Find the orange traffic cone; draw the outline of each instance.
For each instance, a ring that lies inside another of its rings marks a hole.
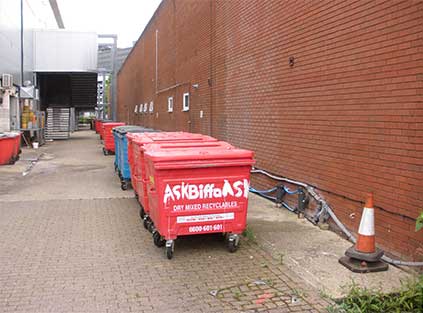
[[[355,248],[357,251],[365,253],[373,253],[376,251],[375,240],[374,216],[373,199],[373,195],[374,194],[370,193],[366,201],[365,206],[363,210],[361,221],[359,227],[357,240]]]
[[[363,211],[359,227],[357,240],[355,246],[350,247],[345,253],[346,256],[340,258],[339,262],[352,271],[362,273],[384,271],[388,269],[388,265],[380,260],[384,253],[384,251],[376,247],[375,240],[375,227],[374,218],[373,195],[371,192],[367,198]]]

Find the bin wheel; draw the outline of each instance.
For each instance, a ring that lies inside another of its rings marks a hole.
[[[150,233],[154,233],[155,229],[153,221],[150,219],[149,218],[148,228],[147,228]]]
[[[168,260],[169,258],[169,260],[173,258],[174,248],[174,241],[172,240],[167,240],[165,244],[165,253]]]
[[[228,240],[227,245],[228,251],[232,253],[236,251],[238,251],[237,250],[239,246],[239,235],[233,234],[232,234],[228,236]]]
[[[122,181],[121,184],[121,189],[124,190],[128,190],[129,186],[129,183],[126,181]]]
[[[145,214],[143,207],[141,205],[140,212],[140,216],[141,220],[144,220]]]
[[[147,215],[144,215],[143,220],[143,225],[145,229],[148,229],[149,221],[149,219]]]
[[[155,231],[153,234],[153,241],[155,246],[158,247],[162,247],[164,246],[166,242],[162,237],[158,231]]]
[[[106,157],[109,153],[108,152],[108,150],[106,150],[103,146],[103,153]]]

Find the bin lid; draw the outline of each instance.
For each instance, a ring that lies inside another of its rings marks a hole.
[[[155,133],[145,133],[136,135],[131,138],[136,144],[143,145],[150,143],[158,143],[163,142],[161,143],[172,142],[216,142],[217,139],[209,136],[196,133],[180,132],[159,132]]]
[[[106,122],[102,124],[104,128],[105,126],[109,127],[113,127],[126,125],[124,124],[126,123],[119,122]]]
[[[254,154],[253,151],[237,148],[226,142],[220,141],[208,142],[162,143],[152,143],[145,146],[145,156],[153,162],[156,169],[170,169],[193,168],[216,167],[230,166],[251,165],[255,162],[253,158]]]
[[[142,126],[130,125],[123,125],[125,126],[121,126],[115,127],[114,126],[113,131],[122,135],[123,135],[129,132],[134,133],[151,132],[155,131],[153,129],[141,127]]]
[[[21,135],[20,132],[0,132],[0,141],[1,139],[12,138],[16,138],[16,137]]]

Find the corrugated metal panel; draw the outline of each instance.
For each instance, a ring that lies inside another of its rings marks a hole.
[[[98,68],[103,69],[104,69],[109,72],[113,71],[112,70],[112,49],[107,47],[101,47],[98,52]],[[119,71],[119,70],[127,56],[131,50],[133,48],[119,48],[117,49],[116,58],[116,70]]]
[[[64,30],[36,30],[34,33],[34,71],[39,72],[95,72],[97,67],[97,34],[88,32],[76,32]]]

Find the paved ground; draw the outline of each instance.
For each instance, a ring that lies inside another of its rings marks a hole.
[[[257,243],[265,250],[276,258],[282,255],[285,265],[305,282],[319,290],[320,294],[328,295],[334,298],[342,297],[347,287],[354,283],[363,287],[379,289],[385,292],[395,292],[401,285],[401,281],[405,281],[412,276],[408,273],[394,266],[390,266],[388,271],[384,272],[363,274],[354,273],[339,264],[338,260],[352,244],[332,231],[326,231],[314,226],[305,219],[298,219],[296,215],[284,209],[276,209],[273,203],[262,198],[252,195],[249,199],[248,225],[257,237]]]
[[[274,258],[259,245],[243,240],[239,252],[229,254],[218,236],[195,236],[178,239],[174,258],[170,261],[164,258],[163,250],[153,246],[150,234],[143,229],[138,216],[138,206],[130,191],[120,191],[118,179],[113,171],[113,157],[103,157],[98,139],[91,132],[80,132],[73,135],[73,140],[49,143],[38,152],[44,154],[25,177],[20,173],[28,167],[29,161],[23,161],[12,167],[3,167],[0,171],[2,179],[0,185],[0,312],[282,312],[321,312],[329,303],[320,297],[318,292],[285,265],[282,259]],[[37,157],[33,151],[24,153],[23,158],[28,160]]]

